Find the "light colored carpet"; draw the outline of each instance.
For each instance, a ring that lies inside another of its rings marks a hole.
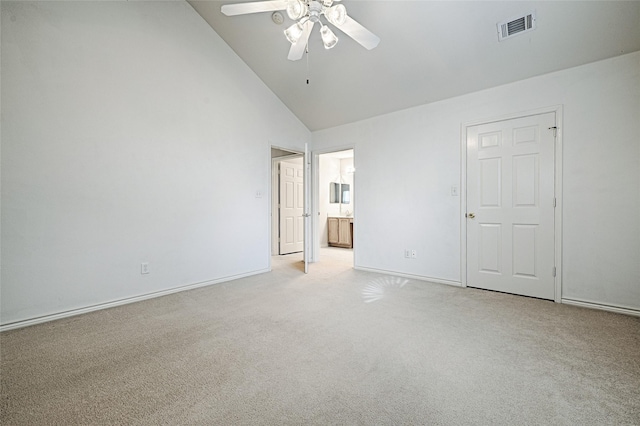
[[[225,424],[396,424],[548,424],[640,424],[640,318],[556,304],[539,300],[479,290],[458,288],[352,270],[349,250],[327,249],[308,275],[301,274],[300,254],[274,259],[271,273],[3,333],[1,337],[1,421],[2,425],[87,424]]]

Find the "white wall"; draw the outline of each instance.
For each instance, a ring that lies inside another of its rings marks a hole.
[[[371,268],[454,282],[461,282],[460,237],[461,197],[451,196],[451,185],[461,185],[461,125],[465,123],[558,105],[564,106],[563,139],[563,298],[640,310],[640,138],[640,52],[622,56],[459,97],[313,133],[313,150],[323,150],[354,143],[358,154],[357,180],[358,190],[356,267]],[[403,248],[417,249],[418,260],[403,258]]]
[[[2,13],[2,170],[2,228],[1,323],[7,324],[203,282],[207,282],[267,270],[269,263],[269,197],[256,198],[257,190],[267,195],[270,182],[270,144],[302,151],[311,134],[263,84],[189,5],[183,2],[1,2]],[[140,275],[140,262],[149,262],[151,274]]]

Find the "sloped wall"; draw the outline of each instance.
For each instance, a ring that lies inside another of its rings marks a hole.
[[[2,248],[1,323],[8,324],[195,284],[211,282],[268,270],[270,249],[268,196],[256,197],[258,191],[268,195],[270,176],[270,144],[301,150],[311,134],[186,2],[2,2]],[[142,262],[149,264],[150,274],[141,275]]]

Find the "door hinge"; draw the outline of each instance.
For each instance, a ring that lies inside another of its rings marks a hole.
[[[554,265],[552,273],[553,277],[556,277],[556,268]]]
[[[551,127],[549,127],[549,130],[553,130],[554,137],[557,137],[557,132],[558,128],[555,126]]]
[[[557,202],[555,197],[554,196],[553,203],[553,204],[554,209],[557,205]]]

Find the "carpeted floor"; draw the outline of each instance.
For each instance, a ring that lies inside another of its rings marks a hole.
[[[285,424],[431,424],[455,425],[478,424],[543,424],[566,425],[640,424],[640,319],[511,295],[447,286],[353,270],[349,250],[327,249],[308,275],[301,274],[300,254],[274,258],[271,273],[8,332],[1,334],[1,423],[5,425],[138,424],[142,425]]]

